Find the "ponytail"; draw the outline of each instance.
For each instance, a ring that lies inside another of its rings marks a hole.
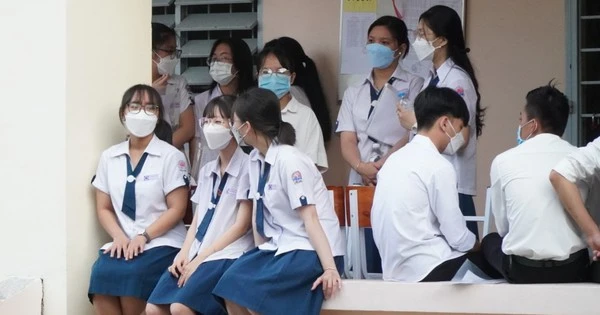
[[[281,144],[293,146],[294,145],[296,141],[296,137],[295,130],[292,125],[286,122],[282,121],[281,121],[277,138],[278,143]]]

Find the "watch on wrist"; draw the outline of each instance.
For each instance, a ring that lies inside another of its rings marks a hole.
[[[151,239],[149,235],[146,231],[147,230],[145,230],[141,232],[137,235],[143,236],[146,240],[146,243],[150,243]]]

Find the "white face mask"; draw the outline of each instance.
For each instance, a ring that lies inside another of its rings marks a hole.
[[[417,37],[415,41],[412,44],[413,48],[418,59],[421,61],[425,60],[430,61],[433,59],[433,54],[436,49],[433,45],[432,42],[427,41],[426,39],[421,37]]]
[[[231,131],[236,141],[240,146],[245,145],[244,138],[247,134],[245,135],[241,135],[240,129],[245,123],[241,125],[237,128],[233,126],[231,127]]]
[[[125,119],[124,123],[128,131],[133,135],[139,138],[145,137],[153,133],[156,127],[158,118],[156,115],[148,114],[143,110],[139,111],[141,112],[135,113],[130,112],[125,115]]]
[[[443,152],[443,154],[450,155],[454,155],[463,145],[465,141],[463,136],[462,133],[457,133],[451,123],[449,122],[450,126],[454,132],[456,134],[452,137],[450,137],[450,136],[446,131],[446,135],[450,138],[450,141]]]
[[[210,66],[209,74],[213,79],[215,81],[220,85],[227,85],[235,78],[235,74],[232,73],[232,64],[227,63],[218,61],[214,61]]]
[[[220,124],[216,124],[208,123],[203,127],[203,131],[207,142],[208,147],[212,150],[221,150],[227,146],[232,138],[231,132],[229,128],[227,128]]]
[[[159,57],[159,61],[154,63],[158,64],[157,65],[157,69],[159,74],[162,75],[173,75],[175,70],[176,65],[178,64],[179,60],[178,58],[172,58],[172,56],[161,57],[157,55]]]

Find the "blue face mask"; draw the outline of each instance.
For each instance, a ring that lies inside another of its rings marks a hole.
[[[260,75],[258,81],[258,86],[261,88],[267,89],[271,91],[276,94],[276,96],[280,99],[289,92],[291,84],[291,77],[286,75],[267,74],[263,75]]]
[[[530,123],[534,121],[532,120],[531,120],[526,123],[522,125],[519,125],[517,131],[517,136],[516,141],[517,139],[517,145],[521,145],[524,142],[530,138],[533,132],[528,135],[530,136],[528,136],[524,139],[521,138],[521,131],[523,126],[525,126]]]
[[[368,56],[372,67],[379,69],[387,68],[395,59],[394,55],[394,51],[388,47],[378,43],[371,43],[366,46]]]

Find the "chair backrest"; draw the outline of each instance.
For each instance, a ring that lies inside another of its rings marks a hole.
[[[345,208],[344,191],[344,186],[327,186],[328,192],[329,192],[329,196],[332,201],[333,206],[339,221],[340,226],[346,226]]]
[[[350,216],[350,196],[352,191],[355,191],[357,195],[358,213],[358,223],[361,228],[367,227],[371,227],[370,215],[372,206],[375,189],[375,187],[371,186],[347,186],[345,195],[346,199],[347,211],[347,215]]]
[[[483,224],[482,233],[483,237],[489,233],[489,229],[491,213],[491,193],[490,188],[489,186],[486,190],[486,195],[484,213],[482,216],[465,216],[465,221],[482,222]]]

